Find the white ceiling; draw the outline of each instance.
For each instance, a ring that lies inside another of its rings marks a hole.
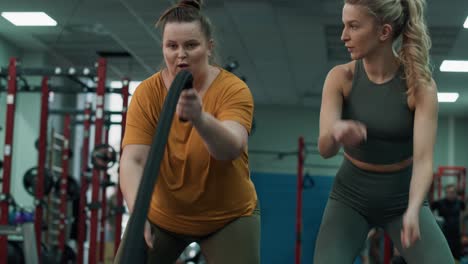
[[[238,61],[240,66],[235,73],[246,78],[257,104],[307,106],[318,106],[325,75],[332,66],[350,60],[340,40],[342,0],[206,0],[205,11],[214,24],[220,65],[224,65],[232,58]],[[162,63],[159,33],[154,28],[154,23],[162,12],[175,1],[165,0],[154,1],[134,0],[51,0],[44,1],[30,0],[0,0],[0,11],[44,11],[59,23],[58,27],[16,27],[0,16],[0,37],[25,51],[34,50],[43,50],[50,54],[50,63],[65,66],[80,66],[93,65],[97,58],[97,51],[127,52],[132,56],[125,58],[108,58],[108,79],[118,79],[128,76],[134,80],[142,80],[158,70]],[[468,15],[468,0],[429,0],[427,17],[433,44],[431,55],[434,68],[434,76],[440,91],[460,92],[460,98],[456,104],[440,104],[441,114],[468,115],[468,73],[443,73],[438,70],[442,59],[468,59],[468,29],[463,29],[462,25]]]

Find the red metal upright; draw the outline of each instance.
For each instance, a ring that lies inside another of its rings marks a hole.
[[[99,200],[100,178],[100,170],[93,168],[92,173],[92,201],[90,205],[91,214],[91,218],[89,253],[88,264],[95,264],[97,260],[96,252],[97,250],[97,239],[98,217],[98,212],[100,208]],[[98,60],[98,82],[96,92],[95,128],[95,132],[94,143],[96,146],[102,144],[103,128],[104,102],[105,90],[106,68],[106,61],[103,57]]]
[[[303,181],[303,174],[305,154],[305,147],[304,138],[300,136],[298,143],[298,164],[297,171],[298,169],[297,176],[297,207],[296,214],[297,212],[296,219],[296,236],[295,257],[295,264],[301,264],[301,255],[302,233],[302,203]]]
[[[390,264],[393,255],[393,251],[392,242],[388,234],[385,234],[384,237],[384,255],[383,264]]]
[[[10,195],[10,191],[13,147],[13,138],[16,96],[17,88],[17,62],[16,58],[11,58],[9,64],[8,87],[7,96],[6,98],[7,102],[6,119],[5,134],[4,151],[2,183],[2,195],[4,199],[0,199],[0,225],[8,225],[9,207],[9,203],[8,199]],[[0,263],[7,263],[7,236],[0,236]]]
[[[43,77],[42,81],[41,100],[40,125],[39,134],[38,157],[38,176],[37,182],[44,183],[45,179],[45,169],[47,146],[48,114],[49,98],[48,77]],[[39,184],[36,186],[35,215],[35,229],[36,235],[37,245],[41,245],[42,237],[43,213],[44,185],[45,184]],[[37,247],[38,252],[38,256],[41,256],[41,247]],[[42,258],[38,260],[42,263]]]
[[[100,227],[99,229],[100,233],[99,248],[99,263],[104,263],[105,243],[105,236],[107,216],[107,188],[108,176],[107,171],[102,171],[100,176],[102,185],[101,186],[101,206],[102,204],[101,211]],[[104,143],[109,145],[109,128],[110,124],[104,124]],[[111,121],[107,120],[107,116],[105,121]]]

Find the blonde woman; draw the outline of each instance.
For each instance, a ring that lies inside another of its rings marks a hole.
[[[389,234],[393,242],[408,263],[454,263],[448,245],[425,200],[432,179],[433,169],[433,155],[437,126],[437,89],[428,66],[430,42],[424,18],[425,0],[345,0],[342,13],[344,27],[341,38],[350,54],[351,62],[334,67],[329,73],[324,84],[320,120],[319,152],[325,158],[333,157],[343,146],[345,158],[338,172],[325,210],[317,239],[314,260],[314,264],[353,263],[371,227],[381,227]],[[401,48],[396,49],[395,45],[401,36]]]

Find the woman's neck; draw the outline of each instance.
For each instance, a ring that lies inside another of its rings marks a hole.
[[[387,49],[381,52],[376,52],[367,56],[363,58],[363,62],[368,78],[377,83],[382,83],[387,81],[395,76],[395,74],[400,66],[400,62],[398,58],[394,53],[392,49]]]

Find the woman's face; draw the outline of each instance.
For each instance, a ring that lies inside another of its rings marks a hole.
[[[207,40],[201,29],[201,24],[197,21],[192,22],[181,22],[183,23],[174,22],[166,23],[163,34],[163,54],[166,65],[170,73],[174,76],[181,70],[185,69],[191,72],[194,76],[205,70],[206,72],[209,62],[209,58],[211,55],[213,44],[213,40]]]
[[[376,49],[379,44],[379,34],[375,19],[368,11],[365,7],[358,5],[345,4],[342,13],[342,19],[344,26],[341,38],[345,45],[352,59],[354,60],[362,58]]]

